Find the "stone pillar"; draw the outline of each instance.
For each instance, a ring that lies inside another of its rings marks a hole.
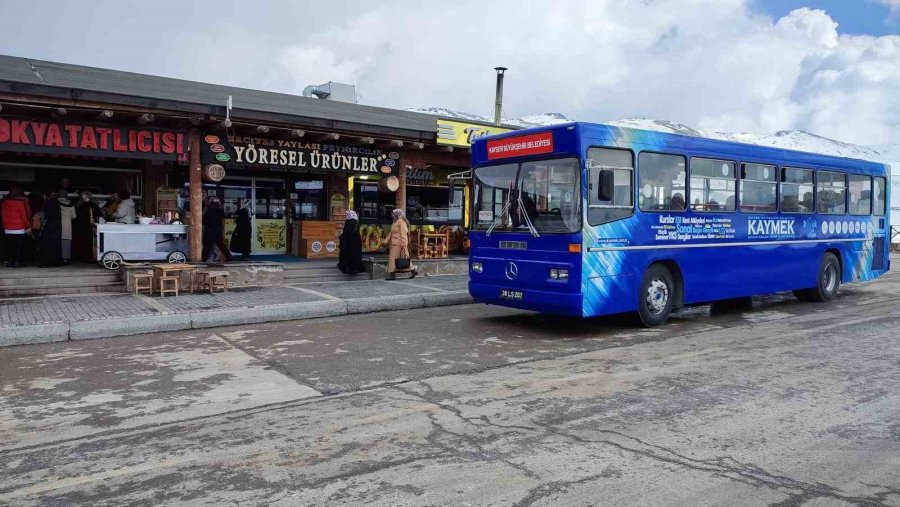
[[[190,193],[190,222],[189,229],[190,259],[194,262],[200,262],[202,255],[202,201],[203,197],[202,180],[200,133],[195,129],[189,133],[189,171]]]

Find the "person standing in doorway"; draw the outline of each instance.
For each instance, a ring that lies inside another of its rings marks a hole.
[[[338,267],[340,271],[346,274],[355,275],[365,271],[362,260],[362,241],[359,232],[359,222],[357,213],[353,211],[347,212],[342,232],[339,239],[339,260]]]
[[[247,260],[251,252],[252,236],[252,227],[251,216],[249,208],[250,201],[245,199],[237,199],[234,203],[238,209],[235,221],[235,228],[232,234],[229,246],[230,250],[241,254],[241,260]]]
[[[24,252],[28,235],[31,229],[31,213],[28,201],[24,196],[22,188],[14,185],[0,204],[0,213],[2,213],[2,223],[6,238],[8,259],[7,263],[9,267],[25,266]]]
[[[71,247],[72,241],[72,229],[73,221],[76,215],[75,207],[75,203],[69,199],[66,188],[61,188],[58,192],[59,197],[57,198],[60,208],[61,254],[61,260],[63,264],[69,264],[72,257],[72,251]]]
[[[410,225],[405,216],[404,210],[400,208],[395,208],[392,213],[393,221],[390,232],[390,245],[388,265],[388,280],[396,279],[396,274],[398,270],[397,263],[398,259],[402,258],[409,259],[409,231]],[[417,271],[410,263],[408,268],[401,271],[411,271],[411,277],[417,276]]]
[[[61,213],[61,209],[58,190],[49,192],[48,193],[41,209],[41,226],[38,244],[38,259],[40,267],[52,267],[59,266],[61,262],[62,234]]]
[[[75,207],[76,214],[72,229],[72,256],[75,260],[88,263],[93,262],[95,255],[93,249],[93,236],[94,232],[93,228],[94,224],[98,223],[102,215],[102,211],[98,205],[92,201],[92,193],[86,190],[81,192],[79,200]]]
[[[211,198],[207,208],[204,212],[202,220],[203,229],[202,240],[203,247],[202,251],[202,255],[204,262],[208,260],[212,252],[214,246],[218,248],[227,261],[232,261],[229,249],[224,245],[224,212],[218,198]]]
[[[129,191],[125,190],[118,192],[119,201],[115,211],[112,215],[113,220],[118,223],[130,224],[134,224],[136,216],[135,204]]]

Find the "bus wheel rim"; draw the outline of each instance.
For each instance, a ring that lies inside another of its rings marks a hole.
[[[661,278],[655,278],[650,283],[647,290],[646,301],[648,310],[655,314],[658,314],[663,312],[667,305],[669,297],[669,290],[667,284]]]
[[[829,264],[826,268],[824,273],[825,281],[824,285],[827,292],[832,292],[835,288],[837,276],[836,274],[836,270],[833,264]]]

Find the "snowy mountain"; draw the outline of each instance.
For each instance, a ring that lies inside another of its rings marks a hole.
[[[560,113],[544,113],[540,114],[530,115],[515,119],[503,118],[501,120],[503,124],[521,127],[525,128],[563,123],[571,121]],[[488,123],[493,123],[493,119],[485,116],[475,114],[456,111],[443,108],[431,107],[432,108],[412,109],[408,111],[434,115],[442,117],[459,119],[463,121],[472,121]]]
[[[896,224],[900,223],[900,144],[891,144],[875,146],[862,146],[842,142],[800,130],[786,130],[768,134],[734,133],[699,130],[677,122],[642,118],[628,118],[605,122],[610,125],[716,139],[796,150],[886,163],[892,166],[892,223]],[[514,119],[504,118],[502,123],[526,128],[564,123],[572,121],[559,113],[542,113]],[[411,109],[412,111],[449,118],[492,123],[491,119],[480,115],[460,112],[442,108]]]
[[[900,144],[893,144],[877,146],[862,146],[842,142],[800,130],[786,130],[768,134],[735,133],[699,130],[677,122],[642,118],[628,118],[604,122],[610,125],[716,139],[832,155],[843,157],[883,162],[893,165],[896,184],[900,183]],[[533,127],[557,124],[572,121],[560,113],[544,113],[515,118],[502,118],[503,124],[524,127]],[[457,118],[464,121],[475,121],[491,123],[491,119],[484,116],[441,108],[411,109],[411,111],[449,118]]]

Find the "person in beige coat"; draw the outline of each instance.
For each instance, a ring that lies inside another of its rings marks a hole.
[[[397,268],[396,265],[396,260],[401,257],[410,257],[409,250],[409,223],[405,216],[404,210],[399,208],[392,211],[393,221],[390,232],[390,248],[389,253],[388,276],[389,280],[396,279]],[[417,275],[417,270],[410,264],[409,270],[403,270],[411,272],[411,279]]]

